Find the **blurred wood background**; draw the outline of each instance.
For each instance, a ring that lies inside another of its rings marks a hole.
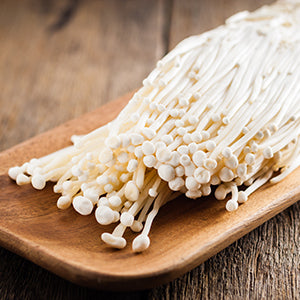
[[[6,149],[26,139],[99,106],[140,86],[142,79],[155,67],[155,62],[185,37],[202,32],[222,24],[227,17],[240,10],[253,10],[272,1],[262,0],[109,0],[96,1],[64,0],[1,0],[0,7],[0,150]],[[77,286],[62,279],[4,249],[0,249],[0,299],[183,299],[298,299],[300,282],[299,243],[300,204],[297,203],[236,242],[189,273],[166,285],[145,291],[128,293],[102,292]]]

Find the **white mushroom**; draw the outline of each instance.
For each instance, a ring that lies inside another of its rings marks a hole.
[[[150,244],[149,234],[152,223],[162,205],[183,193],[193,199],[211,194],[211,185],[217,186],[214,193],[216,199],[223,200],[227,198],[226,207],[227,211],[235,211],[256,190],[268,181],[276,184],[300,165],[300,41],[299,0],[292,2],[279,2],[272,6],[265,6],[254,12],[242,12],[228,19],[225,25],[200,35],[187,38],[158,62],[156,67],[143,82],[143,86],[133,97],[114,121],[85,135],[70,137],[74,145],[37,159],[33,159],[19,167],[9,169],[8,174],[19,185],[30,183],[37,189],[43,189],[48,181],[55,181],[54,191],[61,194],[57,202],[58,209],[67,209],[71,204],[79,214],[88,215],[94,211],[97,222],[103,225],[120,222],[112,233],[103,233],[101,239],[112,247],[123,248],[127,245],[123,235],[127,227],[140,234],[134,240],[132,246],[134,252],[146,251]],[[274,171],[281,171],[276,177],[272,178]]]

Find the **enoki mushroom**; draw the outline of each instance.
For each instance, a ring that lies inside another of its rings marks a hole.
[[[143,82],[143,86],[132,98],[116,119],[86,135],[72,137],[73,145],[41,158],[32,160],[19,167],[9,169],[9,176],[20,185],[30,183],[37,189],[43,189],[47,181],[55,181],[54,192],[61,194],[57,202],[58,208],[65,209],[72,205],[80,215],[89,215],[94,211],[97,222],[103,225],[120,222],[112,233],[102,233],[102,240],[113,247],[122,248],[127,245],[123,235],[127,228],[140,233],[134,240],[132,245],[133,251],[140,252],[150,247],[149,232],[153,221],[161,206],[183,193],[189,198],[194,199],[212,194],[212,186],[216,186],[213,194],[217,200],[227,199],[226,207],[227,211],[234,211],[256,190],[268,181],[276,184],[300,165],[300,25],[300,1],[277,3],[271,6],[265,6],[252,13],[245,11],[237,14],[227,20],[225,25],[200,35],[187,38],[157,63],[157,66]]]

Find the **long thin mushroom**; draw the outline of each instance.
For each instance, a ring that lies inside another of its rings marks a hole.
[[[54,192],[61,194],[57,201],[58,208],[67,209],[71,204],[79,214],[88,215],[94,212],[97,221],[103,225],[120,222],[112,233],[103,233],[101,237],[104,242],[115,248],[123,248],[127,245],[123,233],[129,228],[135,232],[141,232],[134,240],[132,246],[134,252],[146,251],[150,244],[149,234],[152,223],[161,206],[181,194],[193,199],[209,195],[213,192],[217,200],[227,199],[226,206],[227,211],[235,211],[255,191],[267,182],[275,183],[283,179],[300,165],[300,15],[300,0],[290,1],[280,1],[270,6],[265,6],[254,12],[243,11],[228,19],[224,25],[203,34],[187,38],[158,62],[156,67],[144,81],[142,88],[138,90],[116,119],[86,135],[71,137],[73,145],[48,155],[9,169],[8,174],[19,185],[31,183],[34,188],[43,189],[48,181],[55,181]]]

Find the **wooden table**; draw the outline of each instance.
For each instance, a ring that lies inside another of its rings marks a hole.
[[[1,0],[0,8],[0,151],[8,148],[26,139],[99,106],[140,86],[142,80],[154,66],[156,61],[186,36],[200,33],[223,23],[227,17],[238,11],[247,9],[252,10],[271,1],[261,0],[184,0],[137,0],[69,1],[25,0],[21,1]],[[300,280],[299,275],[299,238],[300,204],[297,203],[190,272],[169,284],[146,291],[127,293],[103,292],[77,286],[62,279],[4,249],[0,249],[0,299],[89,299],[100,297],[111,299],[242,299],[296,299],[299,295]]]

